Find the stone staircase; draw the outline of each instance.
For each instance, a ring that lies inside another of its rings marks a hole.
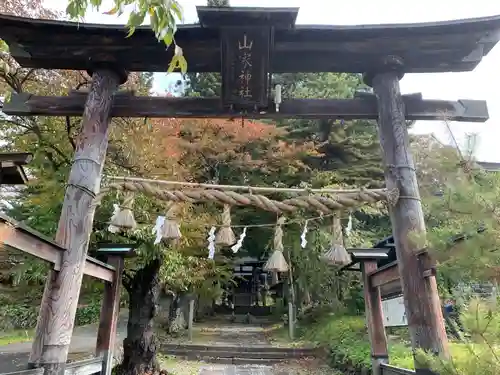
[[[212,345],[208,346],[204,345],[184,344],[163,344],[160,350],[162,354],[173,356],[187,360],[191,360],[202,361],[210,363],[235,364],[236,365],[244,364],[251,365],[269,365],[293,359],[298,359],[308,357],[316,357],[320,355],[319,350],[314,348],[282,348],[267,346],[234,346]]]

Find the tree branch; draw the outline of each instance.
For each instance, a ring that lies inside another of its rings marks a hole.
[[[72,136],[71,135],[72,126],[71,124],[70,117],[68,116],[66,116],[66,130],[68,139],[74,151],[76,150],[76,144]]]
[[[29,70],[20,82],[20,87],[22,90],[22,87],[27,80],[36,72],[36,69],[33,68]]]

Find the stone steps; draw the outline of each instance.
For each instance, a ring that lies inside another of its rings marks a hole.
[[[278,348],[267,346],[254,346],[250,347],[230,346],[177,345],[173,344],[164,344],[161,348],[161,354],[169,355],[188,360],[192,360],[203,361],[211,363],[236,364],[247,364],[270,365],[287,360],[318,356],[319,350],[312,348]]]

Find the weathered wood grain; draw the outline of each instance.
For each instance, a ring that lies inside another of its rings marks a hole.
[[[399,188],[400,197],[396,205],[390,208],[390,213],[405,304],[412,344],[413,348],[419,348],[446,356],[449,355],[448,343],[444,328],[443,318],[436,289],[436,281],[434,276],[424,278],[423,274],[426,269],[422,261],[430,256],[422,251],[424,246],[425,227],[414,164],[409,147],[409,138],[404,116],[405,114],[404,103],[401,96],[397,71],[376,74],[373,79],[373,86],[378,99],[379,115],[378,128],[385,169],[386,188]]]
[[[363,73],[376,67],[382,57],[388,55],[399,55],[405,60],[405,72],[440,72],[473,70],[499,40],[500,16],[473,19],[419,24],[339,26],[323,25],[298,25],[294,27],[279,26],[275,28],[274,46],[270,71],[275,73],[294,72],[342,72]],[[90,63],[114,63],[129,71],[167,71],[174,49],[166,49],[162,43],[158,43],[148,26],[139,28],[130,38],[126,38],[126,28],[121,25],[89,25],[58,21],[33,20],[2,15],[0,19],[0,37],[9,44],[11,54],[23,67],[53,69],[87,70]],[[191,72],[221,72],[220,25],[210,24],[207,28],[199,25],[178,25],[176,41],[183,49]],[[248,10],[230,8],[232,19],[243,19],[239,26],[254,26],[267,17],[269,22],[271,11],[263,12],[260,18],[244,17]]]
[[[58,245],[42,236],[36,234],[37,232],[11,219],[6,221],[4,215],[0,215],[0,242],[13,248],[34,256],[38,258],[49,262],[53,264],[53,270],[59,271],[61,267],[62,257],[65,250]],[[103,263],[91,257],[87,256],[85,261],[84,274],[106,281],[113,281],[115,270],[112,266]]]
[[[96,348],[96,356],[102,357],[102,375],[111,375],[113,363],[113,355],[116,344],[116,335],[120,304],[120,295],[122,280],[122,274],[124,266],[124,260],[123,256],[108,256],[108,263],[113,266],[116,270],[115,276],[113,281],[105,284],[104,295],[101,307],[100,319],[97,337]]]
[[[31,364],[38,364],[45,368],[45,375],[60,374],[65,368],[84,269],[94,213],[93,200],[98,191],[108,143],[108,128],[113,97],[118,85],[119,76],[110,71],[95,71],[92,78],[92,86],[87,99],[82,121],[82,129],[78,139],[73,165],[71,170],[55,241],[67,250],[63,252],[60,271],[53,271],[46,285],[46,289],[43,297],[39,321],[30,359]]]
[[[400,277],[399,276],[398,265],[396,261],[384,266],[376,269],[368,274],[368,277],[370,281],[370,285],[373,287],[379,287],[383,285],[388,284],[395,281],[399,281]]]
[[[146,97],[129,95],[125,94],[115,95],[111,112],[112,117],[137,117],[160,118],[170,117],[185,118],[233,118],[241,115],[236,112],[232,112],[224,108],[219,98],[192,98]],[[270,102],[266,111],[244,114],[248,118],[304,118],[319,119],[323,118],[332,119],[378,119],[378,114],[376,98],[372,95],[351,99],[286,99],[281,103],[279,112],[276,112],[274,104]],[[445,120],[454,121],[485,122],[489,117],[486,101],[472,100],[447,101],[443,100],[422,100],[419,95],[403,95],[405,106],[405,115],[407,120]],[[3,111],[8,115],[31,116],[39,115],[50,116],[79,116],[83,113],[85,98],[82,94],[72,94],[62,97],[35,96],[27,93],[21,94],[12,94],[10,101],[4,105]]]
[[[378,287],[371,287],[370,278],[369,274],[373,272],[377,269],[377,261],[365,261],[360,263],[363,277],[363,285],[365,304],[365,311],[368,330],[368,334],[371,347],[372,367],[373,375],[382,375],[380,367],[380,363],[388,363],[388,352],[387,339],[383,319],[382,305],[380,292]]]
[[[402,294],[402,288],[400,279],[386,284],[379,287],[380,292],[383,299],[396,297]]]

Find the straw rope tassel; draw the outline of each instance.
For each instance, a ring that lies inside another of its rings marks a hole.
[[[322,257],[324,261],[331,265],[345,265],[350,263],[351,259],[350,255],[345,248],[343,242],[342,225],[339,216],[335,215],[333,218],[332,239],[331,245],[329,249],[324,253]]]
[[[263,268],[265,271],[278,272],[288,272],[289,267],[283,254],[284,247],[283,246],[283,231],[282,226],[285,222],[285,218],[281,216],[278,220],[274,236],[274,251],[270,258],[267,261]]]
[[[177,220],[177,214],[179,207],[178,205],[174,203],[168,209],[165,216],[165,221],[162,227],[161,231],[163,239],[180,239],[182,236],[180,229],[180,226]]]
[[[231,227],[231,220],[230,205],[225,203],[223,210],[222,217],[222,226],[218,232],[217,232],[215,241],[217,245],[228,246],[233,246],[236,242],[236,237]]]
[[[119,228],[121,230],[135,229],[137,226],[133,213],[132,209],[134,201],[134,192],[125,192],[123,202],[116,214],[112,217],[109,224],[113,227]]]
[[[110,219],[110,223],[114,221],[117,215],[120,211],[120,208],[118,204],[113,204],[113,213]],[[112,233],[116,233],[120,232],[120,228],[117,227],[111,224],[108,227],[108,231]]]

